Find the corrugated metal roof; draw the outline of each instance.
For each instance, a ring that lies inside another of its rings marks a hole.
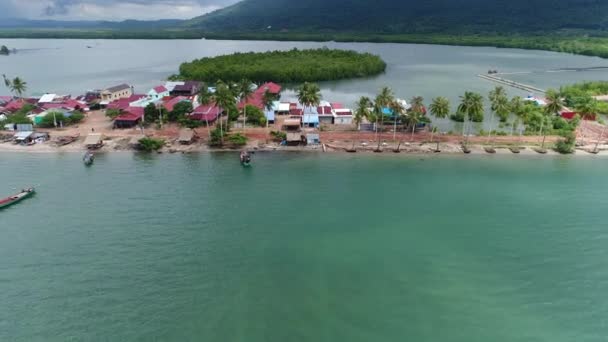
[[[20,131],[22,132],[17,132],[14,136],[15,139],[18,140],[24,140],[31,136],[34,133],[31,131]]]
[[[90,134],[85,138],[84,145],[96,145],[102,142],[102,138],[101,134]]]
[[[178,141],[183,142],[191,142],[194,137],[194,131],[191,129],[184,129],[180,130]]]

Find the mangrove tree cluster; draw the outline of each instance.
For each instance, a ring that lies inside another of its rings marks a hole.
[[[179,78],[191,80],[214,82],[220,79],[229,82],[236,82],[244,78],[257,82],[264,82],[268,81],[288,83],[293,83],[336,80],[369,76],[384,72],[387,64],[378,56],[367,53],[323,48],[321,49],[277,51],[258,53],[250,52],[198,59],[180,66]]]

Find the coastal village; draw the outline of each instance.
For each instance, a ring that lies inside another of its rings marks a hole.
[[[0,96],[0,123],[19,113],[28,118],[27,122],[5,123],[0,132],[0,145],[5,150],[27,150],[42,151],[55,149],[74,150],[141,150],[141,140],[147,137],[162,139],[162,145],[153,150],[172,152],[190,152],[210,149],[213,132],[219,125],[222,130],[236,132],[245,138],[244,142],[221,145],[223,149],[284,150],[363,151],[379,152],[387,150],[417,153],[460,152],[471,153],[463,144],[463,136],[435,130],[424,106],[420,110],[422,117],[412,126],[411,133],[397,127],[398,117],[390,106],[381,108],[385,122],[371,121],[364,117],[357,120],[355,110],[336,102],[325,101],[320,97],[306,104],[301,99],[282,97],[282,85],[271,82],[251,86],[251,92],[244,98],[235,98],[239,117],[230,121],[231,114],[214,101],[203,98],[203,94],[213,95],[217,89],[196,81],[167,81],[141,93],[128,84],[121,84],[98,90],[87,91],[82,95],[76,96],[48,93],[38,97]],[[505,154],[515,144],[523,145],[510,152],[517,153],[526,149],[522,146],[539,144],[539,136],[508,136],[497,134],[492,139],[492,147],[504,147]],[[595,143],[596,154],[604,136],[603,124],[586,124],[578,128],[589,144]],[[465,138],[475,152],[496,153],[497,149],[484,147],[490,141],[484,136],[470,134]],[[250,123],[245,110],[263,113],[263,125]],[[169,116],[179,110],[183,111],[180,123],[167,121],[162,115]],[[151,107],[157,110],[159,116],[151,124],[146,118],[146,113]],[[407,101],[396,99],[405,114],[413,108]],[[566,108],[559,114],[570,121],[577,114]],[[546,103],[542,98],[530,96],[526,100],[545,107]],[[556,137],[547,137],[548,141],[555,141]]]

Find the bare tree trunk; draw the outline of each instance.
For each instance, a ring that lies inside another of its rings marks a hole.
[[[246,124],[246,104],[243,108],[243,133],[245,132]]]
[[[541,121],[540,134],[543,135],[543,139],[542,138],[541,148],[544,148],[545,138],[546,138],[544,134],[543,134],[544,118],[543,119],[542,123]]]
[[[414,140],[414,136],[416,125],[417,124],[414,124],[412,125],[411,138],[412,143]]]
[[[596,142],[596,144],[594,150],[596,153],[599,152],[598,149],[599,144],[603,137],[605,129],[606,129],[606,128],[605,124],[604,127],[603,127],[599,138]]]

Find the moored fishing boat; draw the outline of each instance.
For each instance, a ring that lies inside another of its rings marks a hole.
[[[250,166],[251,164],[251,157],[249,153],[247,151],[243,150],[240,154],[240,161],[243,166]]]
[[[87,151],[83,157],[83,161],[86,166],[89,166],[93,164],[94,160],[94,155],[92,152],[88,151]]]
[[[17,203],[24,199],[25,199],[31,196],[35,193],[35,189],[33,188],[26,188],[28,189],[24,189],[19,193],[0,200],[0,209],[2,209]]]

